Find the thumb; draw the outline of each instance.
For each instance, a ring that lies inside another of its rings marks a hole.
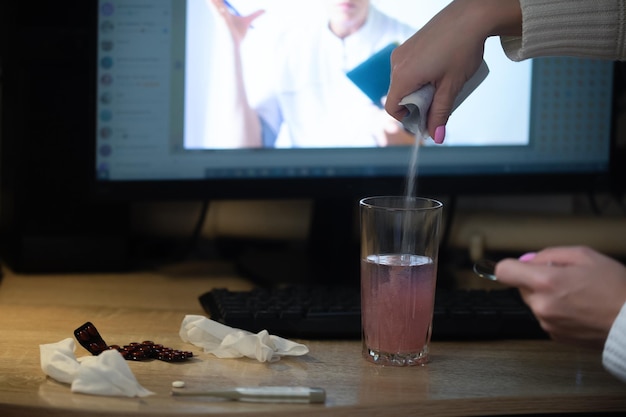
[[[502,259],[496,266],[495,273],[498,278],[498,281],[508,286],[523,288],[527,288],[532,287],[531,283],[534,277],[535,272],[531,265],[514,259]]]
[[[246,18],[249,25],[259,17],[265,13],[265,11],[264,9],[260,9],[245,17]]]

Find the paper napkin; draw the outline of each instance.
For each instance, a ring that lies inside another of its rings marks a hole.
[[[71,337],[56,343],[40,345],[40,354],[41,368],[47,375],[56,380],[64,383],[71,384],[71,392],[107,396],[145,397],[154,393],[144,388],[139,384],[122,355],[117,350],[107,350],[96,356],[88,356],[77,359],[74,353],[75,343]]]
[[[183,341],[191,343],[220,358],[235,358],[246,357],[258,360],[260,362],[271,362],[278,361],[283,356],[299,356],[307,354],[309,350],[307,346],[270,334],[265,330],[255,334],[247,331],[230,327],[200,315],[187,315],[183,320],[180,330],[180,336]]]

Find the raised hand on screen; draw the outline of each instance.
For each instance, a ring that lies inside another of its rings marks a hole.
[[[231,33],[234,42],[238,45],[242,42],[252,24],[252,22],[266,12],[263,10],[258,10],[251,14],[243,16],[231,12],[231,8],[229,8],[224,0],[206,0],[211,3],[218,13],[224,20]]]

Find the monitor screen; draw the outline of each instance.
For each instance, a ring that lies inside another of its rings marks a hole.
[[[450,1],[371,0],[366,25],[343,39],[330,31],[331,22],[352,11],[345,2],[310,0],[232,0],[223,3],[227,13],[239,18],[264,10],[246,29],[241,43],[234,40],[224,15],[208,0],[99,0],[97,15],[97,55],[95,75],[95,189],[102,195],[156,198],[173,196],[192,198],[319,197],[398,192],[402,189],[416,138],[401,128],[381,108],[389,78],[389,57],[374,62],[364,82],[357,82],[349,75],[355,68],[372,62],[377,53],[405,40]],[[422,140],[417,163],[417,193],[515,192],[517,186],[550,187],[550,191],[583,186],[572,179],[603,175],[608,171],[612,128],[613,62],[559,57],[513,62],[504,55],[499,38],[489,38],[483,56],[491,73],[452,115],[447,126],[446,142],[436,146],[431,139]]]

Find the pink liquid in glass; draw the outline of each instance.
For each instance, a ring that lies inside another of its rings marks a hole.
[[[399,365],[415,363],[404,363],[404,357],[412,358],[408,362],[415,360],[420,364],[427,361],[433,311],[436,276],[436,264],[428,257],[416,255],[384,254],[386,255],[371,255],[362,261],[362,317],[365,354],[368,360],[377,361],[379,354],[393,357],[392,361],[399,361]]]

